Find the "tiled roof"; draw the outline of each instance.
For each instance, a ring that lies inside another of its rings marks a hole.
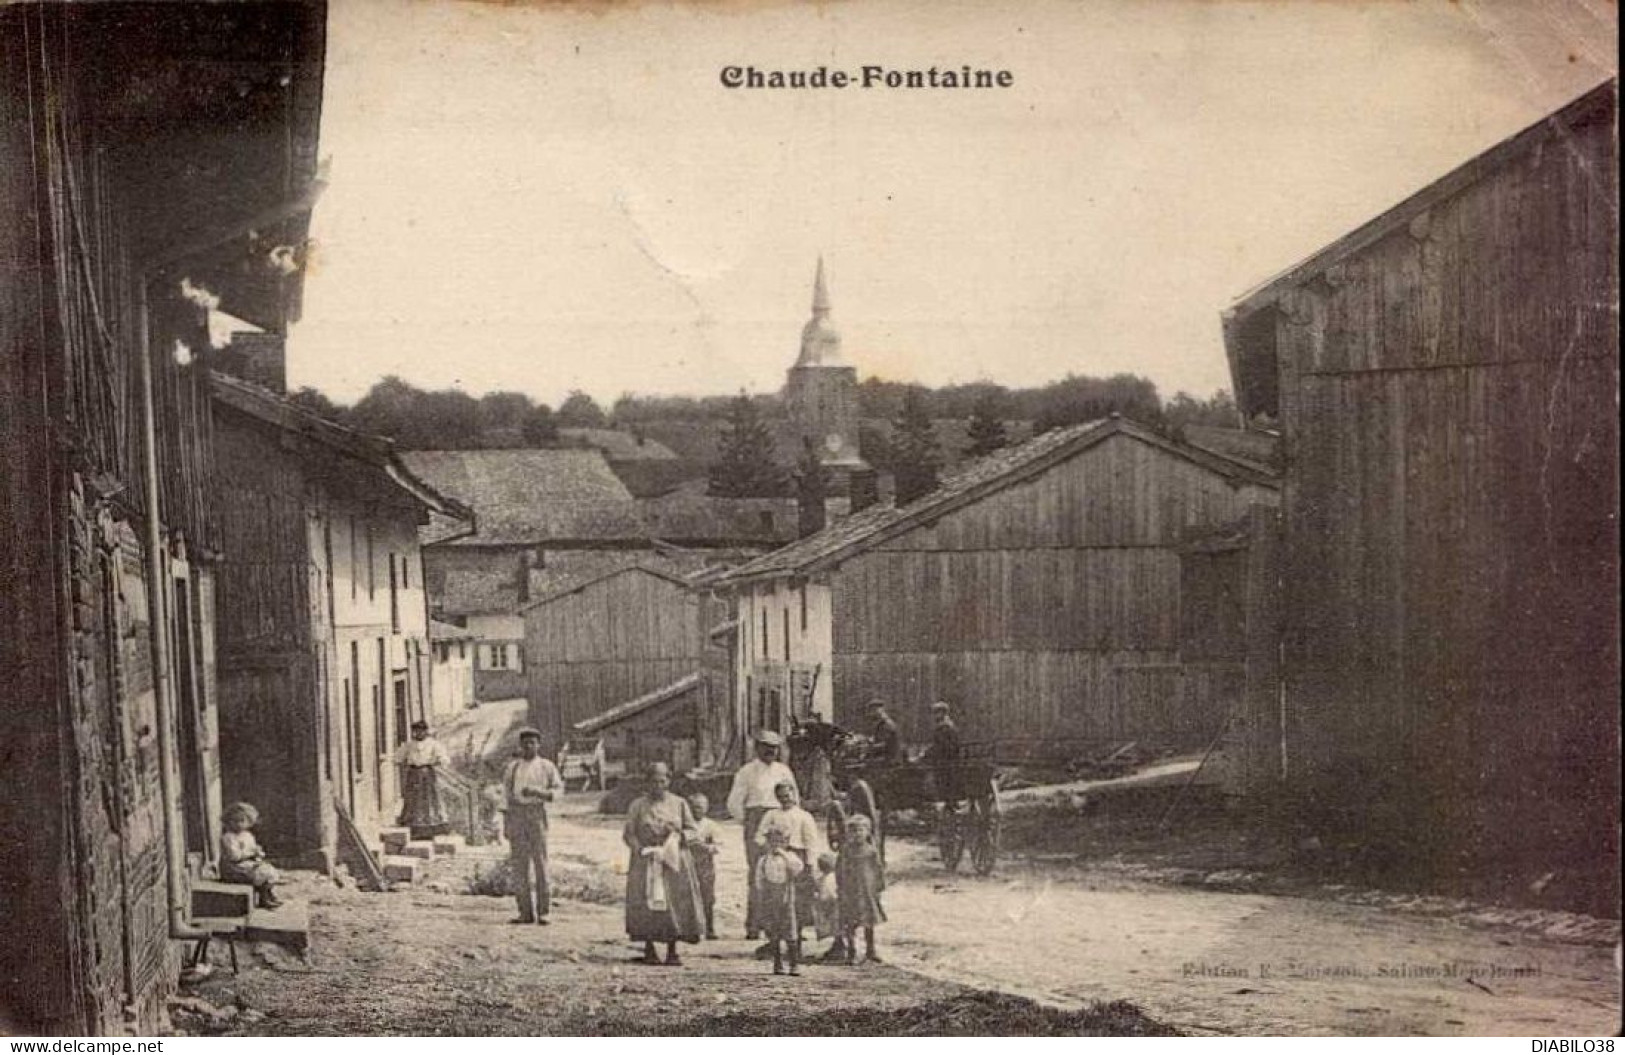
[[[473,569],[447,569],[437,589],[431,590],[431,602],[435,611],[443,615],[460,616],[512,612],[519,602],[514,573],[511,568],[498,567]]]
[[[409,451],[401,455],[415,473],[474,510],[479,530],[456,544],[533,543],[564,539],[600,540],[643,537],[636,502],[597,450],[559,449],[507,449],[503,450]]]
[[[213,398],[220,404],[315,443],[338,455],[378,470],[396,487],[433,514],[455,521],[468,521],[471,510],[456,500],[457,496],[440,488],[414,471],[389,439],[342,425],[290,400],[280,393],[234,376],[214,371],[209,376]]]
[[[724,498],[679,491],[663,497],[643,500],[642,509],[651,537],[676,541],[741,541],[775,545],[792,540],[797,536],[798,506],[794,498]]]
[[[696,671],[648,693],[617,705],[587,719],[574,723],[573,728],[579,732],[588,733],[595,732],[624,720],[660,704],[674,699],[699,686],[703,679],[703,673]]]
[[[628,430],[605,428],[565,427],[558,430],[560,435],[568,440],[598,449],[612,462],[622,461],[673,460],[679,456],[666,445],[648,437],[642,430],[636,428]]]
[[[1278,486],[1271,475],[1255,467],[1207,451],[1174,443],[1130,421],[1116,417],[1048,431],[1022,444],[1001,449],[942,478],[939,488],[901,508],[889,501],[871,506],[826,529],[741,566],[715,580],[723,586],[752,580],[805,572],[838,560],[998,490],[1113,435],[1125,432],[1231,477],[1266,486]]]

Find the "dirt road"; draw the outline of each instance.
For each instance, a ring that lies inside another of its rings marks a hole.
[[[931,977],[1014,993],[1066,1007],[1099,1000],[1129,999],[1153,1017],[1187,1033],[1326,1035],[1598,1034],[1615,1032],[1620,1022],[1620,977],[1613,948],[1563,942],[1514,931],[1324,900],[1214,892],[1131,881],[1083,868],[1005,861],[994,877],[948,876],[924,843],[893,840],[886,906],[891,918],[880,934],[891,962]],[[558,851],[601,867],[618,867],[622,854],[615,822],[577,814],[561,822]],[[744,881],[737,827],[729,826],[719,870],[719,896],[735,931],[742,916]]]
[[[1086,1021],[1108,1033],[1151,1030],[1160,1023],[1187,1034],[1484,1034],[1582,1035],[1614,1032],[1620,1018],[1614,949],[1334,901],[1204,891],[1137,881],[1087,868],[1006,860],[994,877],[948,876],[921,842],[892,841],[887,924],[879,932],[887,967],[811,967],[801,979],[775,978],[756,960],[742,934],[744,873],[738,826],[724,825],[725,853],[719,861],[719,941],[687,949],[683,970],[639,968],[621,931],[619,896],[625,876],[619,819],[592,814],[593,796],[572,796],[555,818],[551,839],[560,900],[551,927],[509,926],[510,901],[460,893],[478,857],[441,862],[416,889],[384,895],[343,890],[310,876],[298,888],[312,906],[312,950],[306,961],[261,948],[239,977],[222,971],[198,989],[207,1000],[264,1011],[213,1027],[246,1034],[433,1034],[438,1035],[827,1032],[850,1020],[862,1031],[886,1030],[946,1013],[965,1031],[1011,1033],[1034,1019],[1031,1005],[990,1006],[973,990],[998,990],[1069,1010],[1125,999],[1146,1012]],[[1048,1024],[1075,1033],[1082,1019]]]

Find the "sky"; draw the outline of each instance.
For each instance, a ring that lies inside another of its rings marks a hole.
[[[606,402],[622,394],[699,394],[777,391],[798,350],[818,256],[826,258],[835,324],[860,375],[938,385],[979,380],[1030,386],[1075,373],[1147,375],[1165,396],[1229,388],[1219,313],[1245,292],[1616,72],[1617,9],[1607,0],[1039,0],[988,2],[475,3],[468,0],[331,0],[321,147],[330,183],[315,212],[303,316],[290,333],[290,380],[349,403],[390,373],[421,387],[520,391],[554,405],[575,388]],[[1012,71],[1011,88],[980,90],[727,90],[718,75],[727,65],[789,70],[968,66]]]

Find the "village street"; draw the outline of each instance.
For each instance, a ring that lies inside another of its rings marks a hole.
[[[719,878],[719,941],[688,950],[684,970],[640,968],[619,929],[623,858],[618,818],[595,815],[596,795],[571,796],[554,821],[552,840],[562,898],[549,928],[512,927],[509,900],[432,891],[464,889],[453,880],[479,865],[443,860],[417,889],[381,895],[303,883],[313,911],[309,963],[261,950],[236,978],[222,970],[200,990],[209,1000],[263,1011],[231,1026],[231,1032],[492,1034],[763,1029],[817,1032],[831,1027],[826,1012],[910,1008],[972,988],[1000,990],[1064,1008],[1126,999],[1158,1023],[1189,1034],[1594,1034],[1614,1032],[1620,1019],[1614,948],[1334,901],[1197,890],[1136,881],[1098,869],[1012,859],[989,878],[945,874],[924,843],[897,839],[891,845],[890,923],[879,932],[888,967],[809,967],[800,979],[775,978],[751,956],[741,930],[743,875],[737,827],[727,824]]]

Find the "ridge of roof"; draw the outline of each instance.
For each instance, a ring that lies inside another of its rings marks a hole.
[[[640,561],[599,574],[583,581],[553,592],[519,607],[518,611],[521,615],[535,608],[548,604],[577,593],[612,578],[629,573],[640,572],[654,576],[687,590],[690,585],[686,580],[678,576],[647,565]]]
[[[274,390],[219,371],[210,370],[208,376],[214,398],[239,411],[286,431],[298,433],[320,444],[378,469],[395,485],[432,511],[472,523],[474,515],[467,506],[441,493],[415,474],[403,460],[393,441],[334,421]]]
[[[1590,118],[1600,107],[1617,108],[1617,75],[1598,84],[1561,107],[1462,162],[1331,243],[1319,249],[1241,294],[1221,316],[1226,324],[1274,303],[1285,289],[1300,282],[1309,275],[1333,266],[1337,261],[1384,238],[1399,225],[1479,181],[1502,162],[1532,147],[1535,143]]]
[[[1279,478],[1267,470],[1218,452],[1174,442],[1137,423],[1115,416],[1048,431],[1021,444],[1007,447],[972,462],[942,480],[938,488],[903,507],[889,501],[871,506],[828,528],[715,577],[714,584],[723,588],[750,581],[813,571],[840,563],[851,555],[1013,485],[1115,435],[1126,434],[1227,477],[1262,486],[1279,487]]]

